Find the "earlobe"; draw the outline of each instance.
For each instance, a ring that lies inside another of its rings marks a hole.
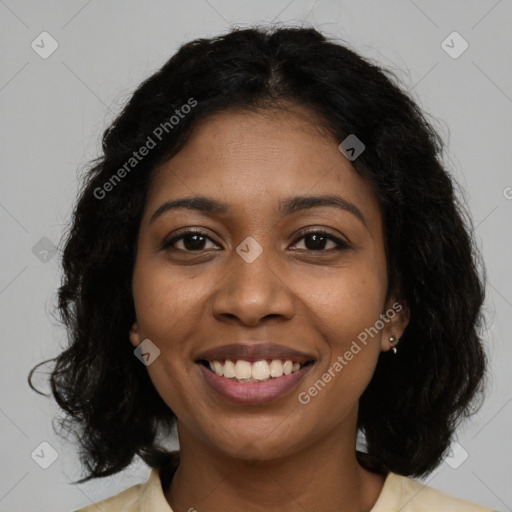
[[[389,341],[391,349],[395,355],[397,353],[397,349],[398,341],[394,333],[392,333],[389,339]]]
[[[407,307],[397,300],[390,300],[388,307],[384,315],[388,319],[382,332],[381,343],[381,351],[387,351],[392,350],[396,354],[400,340],[409,322],[410,315]]]
[[[140,343],[140,339],[137,322],[134,322],[129,332],[129,337],[131,344],[135,347],[137,347]]]

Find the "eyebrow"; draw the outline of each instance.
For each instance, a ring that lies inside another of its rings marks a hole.
[[[360,209],[352,203],[337,195],[327,194],[328,195],[310,196],[305,195],[299,196],[294,196],[279,202],[279,212],[283,217],[294,213],[300,211],[318,207],[334,207],[350,213],[359,219],[368,230],[368,225],[366,220]],[[193,196],[195,197],[182,198],[165,202],[153,213],[150,219],[150,224],[164,213],[176,209],[185,208],[213,214],[226,215],[230,210],[228,204],[216,200],[205,196]]]

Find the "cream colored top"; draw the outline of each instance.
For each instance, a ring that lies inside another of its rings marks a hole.
[[[494,512],[489,509],[462,499],[452,497],[412,479],[393,473],[388,473],[385,482],[378,499],[370,512]],[[131,487],[111,497],[74,512],[173,512],[164,495],[161,483],[159,469],[152,469],[149,479],[145,482]]]

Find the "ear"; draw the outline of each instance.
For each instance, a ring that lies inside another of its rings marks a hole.
[[[409,322],[410,314],[405,302],[398,300],[395,297],[391,297],[388,302],[384,311],[381,316],[384,326],[382,330],[381,343],[381,351],[389,351],[393,347],[397,345],[405,330]],[[395,339],[393,343],[390,339],[393,335]]]
[[[135,347],[136,347],[141,343],[138,326],[137,322],[134,322],[129,332],[129,337],[131,344]]]

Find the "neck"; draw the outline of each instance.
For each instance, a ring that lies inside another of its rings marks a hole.
[[[196,437],[182,425],[178,424],[180,444],[180,464],[166,493],[166,497],[174,512],[186,512],[191,510],[219,512],[229,510],[250,510],[300,512],[307,510],[336,510],[340,512],[370,512],[382,489],[385,477],[365,470],[358,464],[355,454],[356,435],[348,435],[337,430],[291,455],[263,460],[242,460],[229,455],[204,442]]]

